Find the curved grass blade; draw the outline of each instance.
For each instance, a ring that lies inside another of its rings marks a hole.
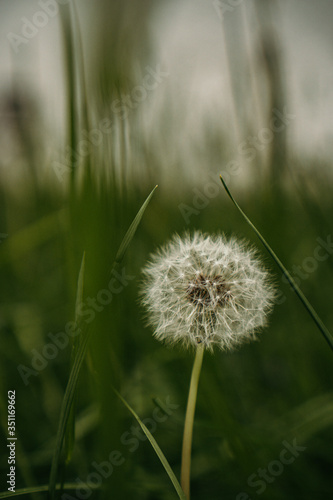
[[[77,383],[81,367],[84,360],[92,329],[90,327],[82,337],[82,339],[74,361],[65,393],[62,405],[58,430],[57,434],[56,445],[53,457],[51,468],[49,486],[50,498],[54,499],[58,467],[60,462],[61,452],[65,436],[68,421],[75,393]]]
[[[13,492],[0,492],[0,499],[9,498],[16,496],[27,495],[31,495],[35,493],[47,492],[49,488],[49,485],[43,485],[39,486],[17,489]],[[56,485],[56,490],[61,490],[68,491],[77,489],[78,485],[77,483],[65,483],[62,487],[61,483]],[[79,487],[87,490],[87,494],[91,490],[96,490],[101,487],[96,485],[91,484],[87,485],[83,484]]]
[[[129,244],[135,233],[138,225],[154,193],[158,186],[156,185],[151,192],[143,204],[130,226],[124,237],[118,250],[114,261],[113,266],[117,266],[121,261],[129,245]]]
[[[50,499],[54,500],[56,488],[57,473],[60,461],[64,438],[72,404],[75,394],[76,387],[81,367],[86,354],[87,349],[92,330],[91,325],[89,325],[86,331],[80,335],[81,339],[73,364],[70,374],[63,401],[61,411],[56,441],[56,445],[53,456],[49,481],[49,489]],[[115,260],[115,264],[119,264],[125,253],[134,235],[151,198],[157,186],[151,192],[141,207],[124,237],[121,243]]]
[[[150,442],[155,452],[160,460],[172,483],[178,495],[181,500],[186,500],[186,497],[172,469],[161,449],[157,443],[155,439],[140,418],[132,408],[116,389],[112,387],[113,390],[117,396],[131,413],[137,421],[140,426]]]
[[[76,401],[76,397],[74,397],[66,427],[66,430],[64,438],[64,449],[65,461],[66,465],[70,462],[75,442],[75,419]],[[84,251],[81,263],[78,280],[76,296],[75,313],[75,324],[78,325],[79,316],[78,312],[80,304],[82,304],[83,300],[83,287],[84,281],[85,259],[85,253]],[[79,335],[74,337],[72,342],[71,365],[70,367],[72,368],[81,340],[81,335]]]
[[[333,351],[333,339],[331,334],[310,303],[298,286],[288,271],[264,238],[259,231],[238,205],[229,190],[221,175],[220,176],[221,181],[229,197],[241,214],[246,221],[251,227],[285,276],[287,280],[304,306],[311,317],[329,345]]]

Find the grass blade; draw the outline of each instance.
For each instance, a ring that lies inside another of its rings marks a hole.
[[[65,5],[60,7],[60,18],[62,27],[63,43],[66,69],[68,86],[67,88],[68,110],[68,135],[70,147],[73,152],[77,150],[78,133],[77,126],[77,78],[75,64],[73,29],[71,5]],[[76,174],[75,170],[76,168],[74,156],[71,162],[71,170],[70,174],[71,180],[71,189],[74,189],[74,182]]]
[[[0,492],[0,499],[9,498],[16,496],[27,495],[31,495],[37,493],[43,492],[47,492],[49,488],[49,485],[42,485],[40,486],[23,488],[14,490],[16,492],[10,492],[6,491],[4,492]],[[78,487],[78,483],[65,483],[64,485],[58,484],[56,486],[56,490],[74,490]],[[83,484],[79,488],[87,488],[87,494],[92,490],[101,488],[95,485],[91,484],[87,485]]]
[[[130,226],[124,237],[116,255],[113,265],[115,266],[120,263],[127,249],[129,244],[134,235],[142,217],[144,212],[146,209],[155,191],[158,186],[156,185],[151,192],[143,204]]]
[[[251,227],[285,276],[287,280],[304,306],[314,322],[333,351],[333,339],[331,334],[318,315],[310,303],[296,283],[286,268],[270,246],[258,230],[251,221],[242,210],[237,203],[230,192],[228,188],[221,175],[220,176],[221,181],[229,197],[241,214],[246,221]]]
[[[49,481],[49,492],[51,500],[55,498],[57,475],[67,424],[69,418],[73,400],[74,399],[76,387],[81,367],[86,354],[87,349],[92,330],[91,324],[81,336],[81,340],[72,366],[62,405],[56,441],[56,445],[53,456]],[[120,263],[134,235],[146,209],[157,186],[151,192],[141,207],[125,235],[118,250],[114,264]]]
[[[112,388],[116,395],[122,402],[134,417],[137,421],[140,426],[147,437],[155,452],[160,460],[172,483],[178,495],[181,500],[186,500],[186,497],[173,471],[161,449],[153,436],[145,425],[140,418],[132,408],[116,389]]]
[[[78,279],[76,298],[75,309],[75,323],[78,323],[78,319],[79,315],[78,313],[79,307],[81,304],[83,300],[83,289],[84,281],[85,261],[85,253],[84,251],[82,258],[79,274]]]
[[[76,402],[76,398],[74,397],[70,411],[69,417],[67,422],[65,434],[64,439],[64,449],[65,461],[66,465],[70,462],[75,442],[75,418]],[[80,305],[83,301],[83,287],[84,281],[85,259],[85,253],[84,251],[81,263],[78,280],[76,296],[75,313],[75,323],[77,326],[79,317],[78,313],[78,309]],[[74,337],[72,342],[71,365],[71,369],[72,369],[78,350],[81,340],[81,335],[79,335]]]
[[[49,486],[50,498],[54,499],[58,467],[60,462],[61,452],[67,427],[67,423],[70,415],[72,404],[75,394],[76,387],[80,371],[86,352],[92,328],[89,328],[82,337],[82,340],[79,347],[71,370],[62,405],[55,449],[52,462],[50,476]]]

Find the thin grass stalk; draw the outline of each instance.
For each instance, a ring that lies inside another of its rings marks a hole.
[[[228,188],[221,175],[220,176],[221,181],[229,197],[241,214],[246,221],[254,231],[257,235],[260,240],[272,257],[286,278],[288,282],[291,286],[311,317],[322,334],[332,350],[333,350],[333,339],[331,334],[319,316],[303,293],[298,286],[286,268],[270,246],[258,230],[251,221],[242,210],[237,203],[230,192]]]
[[[158,444],[155,439],[151,433],[140,418],[133,409],[115,388],[112,386],[113,391],[125,406],[131,413],[137,421],[148,439],[156,454],[160,460],[174,487],[177,493],[180,500],[188,500],[184,493],[170,465]]]
[[[91,335],[93,330],[92,325],[88,325],[85,330],[81,335],[81,340],[79,344],[71,370],[62,405],[58,428],[55,448],[52,461],[49,482],[49,496],[50,500],[54,500],[56,491],[57,476],[58,468],[59,467],[66,429],[70,413],[76,390],[79,375],[86,353]],[[117,252],[114,265],[119,265],[124,256],[129,245],[136,231],[146,209],[157,186],[151,192],[141,207],[125,235]],[[83,276],[79,278],[78,287],[83,286]]]
[[[47,492],[50,486],[46,484],[47,485],[43,485],[31,487],[16,489],[15,492],[10,492],[6,491],[0,493],[0,499],[11,498],[16,496],[20,496],[29,495],[28,499],[29,498],[33,498],[33,494]],[[58,482],[55,487],[56,491],[71,491],[75,492],[78,487],[78,483],[66,483],[62,485]],[[79,486],[84,490],[87,490],[87,499],[92,490],[98,490],[101,488],[99,485],[95,485],[89,482],[89,485],[83,484]],[[68,497],[75,498],[70,495],[68,493]],[[45,495],[42,496],[45,498]]]

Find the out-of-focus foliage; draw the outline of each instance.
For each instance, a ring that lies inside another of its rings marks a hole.
[[[288,139],[288,126],[262,136],[264,141],[271,137],[264,149],[256,149],[254,162],[239,154],[230,115],[204,120],[196,125],[199,135],[181,134],[177,120],[189,116],[199,102],[187,100],[183,108],[167,79],[168,69],[155,60],[150,27],[157,15],[155,2],[98,2],[91,22],[93,37],[82,27],[83,69],[77,20],[81,19],[80,5],[65,29],[71,30],[74,54],[65,78],[75,91],[70,102],[67,95],[64,144],[60,145],[57,157],[47,157],[38,102],[16,85],[3,101],[2,128],[6,124],[12,154],[0,162],[11,172],[0,186],[0,262],[1,274],[0,397],[3,441],[6,437],[6,399],[8,390],[16,389],[17,413],[17,487],[47,484],[59,419],[60,409],[69,374],[71,354],[70,323],[74,318],[77,279],[84,250],[86,257],[81,321],[92,329],[91,343],[76,395],[76,440],[71,463],[59,473],[64,482],[88,481],[91,473],[117,449],[124,458],[102,482],[102,491],[91,491],[89,498],[173,499],[176,495],[156,455],[135,422],[111,390],[114,384],[148,426],[174,469],[179,474],[182,430],[192,359],[191,353],[165,347],[153,339],[137,299],[142,268],[151,252],[177,231],[199,229],[211,233],[221,231],[258,242],[224,192],[217,173],[225,171],[247,214],[271,244],[329,328],[333,328],[331,297],[333,270],[331,177],[327,174],[332,165],[323,165],[320,158],[305,158],[306,167],[294,158]],[[287,500],[327,499],[332,488],[331,470],[332,428],[332,354],[267,254],[259,249],[275,276],[280,295],[268,327],[258,341],[232,353],[208,355],[204,359],[194,431],[192,481],[192,499],[233,500],[243,491],[252,499]],[[270,123],[284,124],[273,108],[282,113],[285,103],[278,45],[269,30],[262,30],[260,50],[266,83],[260,117],[242,89],[235,89],[237,116],[242,141]],[[112,262],[124,235],[148,192],[156,183],[160,184],[129,249],[119,276],[110,275]],[[282,451],[295,442],[304,448],[291,464],[276,465]],[[7,455],[1,453],[1,491],[6,491]],[[72,164],[64,160],[73,138],[69,124],[76,129]],[[244,77],[232,64],[220,71],[230,71],[233,81]],[[259,1],[260,27],[268,22]],[[149,91],[143,82],[162,86]],[[267,469],[268,479],[261,478],[259,469]],[[88,153],[81,141],[91,140]],[[165,84],[161,101],[156,97]]]

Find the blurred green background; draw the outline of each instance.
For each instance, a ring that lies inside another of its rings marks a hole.
[[[82,328],[89,322],[91,340],[76,392],[76,440],[70,463],[59,468],[59,480],[80,485],[117,449],[124,459],[102,483],[102,490],[68,491],[69,498],[103,498],[153,500],[178,498],[150,444],[138,432],[136,422],[111,390],[115,385],[150,428],[178,477],[182,432],[193,353],[165,347],[153,338],[138,297],[142,268],[152,251],[176,232],[194,229],[238,235],[256,245],[281,292],[268,326],[257,341],[234,352],[206,354],[200,383],[193,442],[192,500],[327,499],[332,495],[333,394],[332,353],[309,316],[225,193],[218,178],[221,172],[236,198],[292,274],[328,328],[332,329],[332,200],[330,59],[329,2],[322,0],[311,11],[310,2],[236,2],[112,1],[100,0],[96,2],[2,2],[3,68],[0,109],[0,233],[1,307],[0,319],[1,491],[7,491],[7,391],[16,390],[17,464],[17,489],[48,484],[63,397],[70,371],[72,346],[53,348],[45,362],[45,345],[53,342],[74,318],[78,278],[82,257],[85,251]],[[123,289],[108,302],[100,292],[108,287],[111,266],[124,235],[154,185],[158,185],[122,264]],[[287,442],[305,447],[291,464],[276,464]],[[27,495],[35,500],[46,498],[46,492]],[[33,364],[38,356],[40,370]]]

